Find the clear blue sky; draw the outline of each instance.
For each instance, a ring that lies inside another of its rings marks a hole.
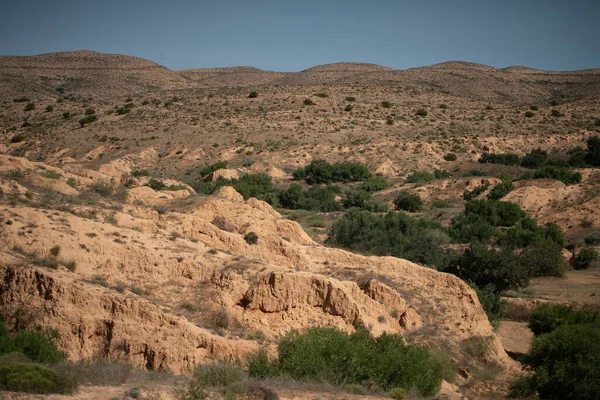
[[[172,69],[245,65],[276,71],[298,71],[315,65],[343,61],[369,62],[401,69],[454,60],[477,62],[500,68],[513,65],[521,65],[550,70],[574,70],[600,67],[600,0],[423,0],[419,1],[387,0],[216,0],[210,1],[196,0],[119,0],[5,0],[0,8],[0,55],[30,55],[60,51],[85,50],[133,55],[158,62]]]

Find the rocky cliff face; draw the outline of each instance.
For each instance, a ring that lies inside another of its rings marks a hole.
[[[312,326],[334,326],[351,331],[355,323],[364,323],[376,335],[386,332],[404,334],[408,341],[444,349],[452,355],[459,368],[466,368],[461,345],[472,338],[488,338],[489,348],[486,361],[502,365],[510,364],[473,290],[458,278],[394,257],[368,257],[318,245],[294,222],[283,218],[266,203],[253,199],[245,201],[231,188],[221,189],[215,196],[159,199],[169,211],[161,214],[142,204],[143,198],[137,197],[136,203],[115,207],[102,200],[69,203],[67,196],[61,207],[51,208],[40,203],[37,193],[30,195],[21,187],[31,184],[36,169],[48,166],[28,164],[30,171],[16,181],[5,176],[0,179],[5,195],[14,200],[12,204],[5,202],[0,209],[0,270],[2,274],[0,305],[4,317],[13,324],[21,314],[24,323],[37,323],[58,329],[61,334],[60,345],[74,361],[96,357],[124,358],[141,368],[182,372],[207,359],[243,359],[261,344],[274,346],[278,336],[292,329],[303,329]],[[0,170],[14,169],[23,160],[0,155]],[[73,174],[63,173],[63,177],[47,184],[51,192]],[[251,231],[258,237],[255,243],[244,239]],[[83,184],[72,190],[78,192],[87,190]],[[26,315],[18,310],[34,310]]]

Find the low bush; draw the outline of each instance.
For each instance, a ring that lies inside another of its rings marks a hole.
[[[476,187],[471,191],[470,192],[467,188],[463,193],[463,198],[465,201],[469,201],[475,198],[485,191],[489,188],[489,184],[485,184]]]
[[[82,128],[87,124],[97,121],[97,116],[94,114],[90,115],[88,115],[78,121],[80,125]]]
[[[59,350],[54,341],[60,336],[56,330],[48,329],[43,329],[35,331],[21,331],[14,333],[10,333],[4,323],[0,320],[0,354],[5,354],[14,352],[18,352],[23,354],[30,360],[34,362],[53,364],[64,360],[65,354]]]
[[[212,164],[206,166],[202,168],[199,172],[200,176],[205,176],[217,170],[222,169],[226,169],[228,164],[227,161],[219,161]]]
[[[558,328],[565,325],[569,325],[595,323],[600,323],[600,315],[583,311],[576,311],[568,306],[557,304],[543,304],[530,313],[528,325],[535,336],[551,333]]]
[[[423,203],[421,199],[418,195],[405,192],[401,192],[394,200],[394,205],[397,209],[406,211],[411,212],[417,212],[422,210]]]
[[[449,161],[456,161],[457,159],[457,155],[454,153],[446,153],[448,154],[444,155],[444,160]]]
[[[479,163],[487,163],[507,165],[520,165],[520,157],[516,154],[503,154],[483,153],[479,160]]]
[[[267,376],[275,374],[284,374],[296,379],[310,382],[327,383],[339,386],[343,384],[360,384],[366,381],[372,382],[385,391],[397,388],[415,390],[422,396],[433,396],[439,391],[442,378],[442,368],[427,349],[416,345],[406,345],[402,337],[385,333],[374,339],[365,328],[358,327],[356,332],[349,334],[333,328],[312,328],[302,335],[294,330],[281,339],[278,348],[279,355],[276,361],[269,362],[265,355],[257,355],[251,358],[248,369],[257,376]]]
[[[599,258],[599,256],[597,252],[594,248],[590,247],[583,247],[576,256],[574,260],[573,267],[579,270],[583,269],[587,269],[591,264],[591,263]]]
[[[380,200],[373,197],[371,193],[360,189],[354,189],[350,188],[345,190],[340,203],[346,208],[356,208],[373,212],[385,212],[389,211],[389,206]]]
[[[513,190],[514,190],[514,186],[511,180],[505,178],[502,182],[495,185],[490,191],[486,197],[490,200],[499,200],[505,196]]]
[[[383,190],[388,187],[388,182],[384,177],[380,176],[372,176],[360,184],[359,189],[369,192],[375,192]]]
[[[432,266],[442,266],[446,261],[446,254],[441,246],[449,243],[450,239],[445,230],[439,223],[424,219],[411,217],[402,212],[391,212],[381,215],[355,209],[350,209],[330,227],[326,244],[372,255],[389,255],[402,258]]]
[[[582,179],[582,175],[578,172],[572,172],[566,167],[560,167],[552,165],[548,165],[536,170],[533,177],[534,179],[549,178],[559,180],[567,185],[580,183]]]
[[[597,399],[600,392],[600,340],[600,326],[595,323],[584,323],[580,324],[569,324],[560,326],[549,333],[543,334],[534,338],[529,352],[523,359],[524,363],[533,370],[533,374],[518,381],[519,385],[513,386],[513,394],[521,394],[529,392],[536,392],[540,399],[573,399],[588,400]]]
[[[293,175],[295,179],[305,179],[307,183],[311,185],[316,184],[338,182],[350,182],[363,181],[369,178],[371,175],[365,165],[358,162],[349,162],[351,161],[338,162],[333,165],[323,160],[315,160],[303,168],[300,168],[294,171]]]
[[[70,394],[76,391],[77,387],[77,383],[71,380],[64,374],[59,373],[51,369],[41,365],[25,363],[13,363],[15,364],[4,365],[0,366],[0,389],[10,391],[43,394],[49,394],[53,393],[62,394]]]
[[[425,171],[417,171],[407,176],[406,181],[409,183],[427,183],[432,181],[436,179],[435,175]]]

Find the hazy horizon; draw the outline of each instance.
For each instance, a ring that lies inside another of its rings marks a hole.
[[[600,1],[578,0],[569,2],[553,0],[542,2],[531,0],[496,3],[469,0],[412,2],[384,0],[368,4],[354,0],[310,1],[295,3],[267,0],[252,2],[233,1],[218,4],[201,1],[182,0],[173,2],[108,0],[101,3],[70,0],[52,2],[32,1],[25,3],[14,3],[4,8],[0,20],[0,55],[24,56],[58,52],[85,50],[140,57],[160,64],[170,69],[210,68],[248,66],[272,71],[295,72],[319,65],[341,62],[371,63],[397,69],[407,69],[453,61],[470,62],[500,68],[519,66],[551,71],[586,70],[600,67],[600,23]]]

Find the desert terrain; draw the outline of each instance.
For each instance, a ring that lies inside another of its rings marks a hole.
[[[297,183],[306,191],[308,183],[292,177],[295,170],[316,161],[364,163],[372,175],[385,178],[387,185],[372,196],[392,209],[397,195],[406,192],[420,196],[424,207],[410,215],[431,220],[445,228],[465,209],[464,192],[486,185],[481,198],[509,178],[515,187],[500,200],[515,203],[541,226],[552,222],[564,232],[564,262],[575,257],[585,238],[596,237],[600,228],[600,168],[574,167],[581,181],[571,185],[552,178],[537,179],[523,166],[477,162],[484,153],[514,153],[521,157],[540,148],[553,160],[568,160],[570,150],[600,134],[600,70],[553,72],[520,67],[500,69],[457,61],[401,71],[373,64],[341,63],[318,66],[299,72],[272,72],[249,67],[173,70],[136,57],[83,51],[24,57],[0,57],[0,315],[10,328],[50,327],[59,331],[58,345],[70,362],[119,361],[132,366],[130,377],[111,386],[100,383],[80,386],[76,398],[123,398],[174,399],[195,365],[221,360],[242,363],[262,347],[274,358],[280,339],[291,331],[326,326],[352,333],[360,322],[374,337],[392,333],[442,354],[454,373],[452,378],[445,377],[436,398],[505,398],[511,382],[523,372],[517,357],[527,352],[532,334],[527,327],[527,315],[538,303],[557,303],[588,310],[600,310],[600,270],[596,260],[585,270],[567,270],[563,277],[533,277],[527,286],[503,292],[508,306],[502,322],[491,324],[475,291],[457,276],[404,258],[353,251],[330,243],[331,228],[347,211],[290,210],[265,198],[245,196],[231,186],[244,175],[265,174],[282,191]],[[281,378],[259,383],[280,398],[381,398],[386,392],[353,392],[346,388],[302,383]],[[59,395],[37,396],[0,392],[0,398],[73,398]],[[446,172],[435,179],[410,181],[416,172]],[[207,184],[220,179],[235,179],[204,194]],[[201,172],[221,161],[223,167]],[[427,397],[409,392],[409,398]]]

